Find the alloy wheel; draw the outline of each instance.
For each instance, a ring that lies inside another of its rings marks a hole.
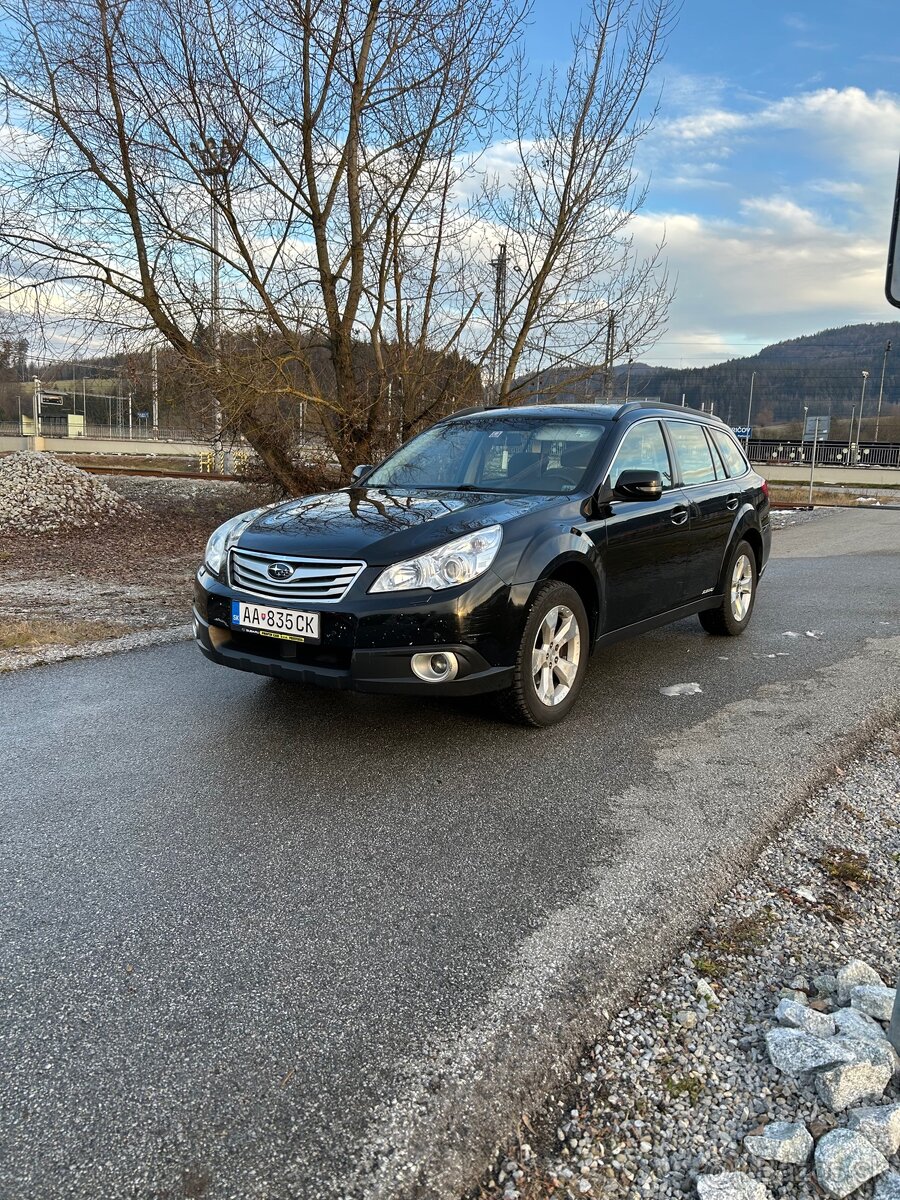
[[[753,571],[752,566],[747,555],[742,553],[738,557],[735,562],[732,574],[730,598],[732,614],[736,622],[743,622],[747,615],[752,601],[753,583]]]
[[[557,605],[549,610],[539,626],[532,653],[532,673],[536,693],[542,704],[549,706],[555,706],[562,702],[569,693],[577,676],[581,653],[581,636],[577,619],[571,609],[564,605]]]

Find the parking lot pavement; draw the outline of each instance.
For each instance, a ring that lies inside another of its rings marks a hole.
[[[117,1197],[153,1200],[452,1195],[476,1178],[494,1143],[548,1087],[565,1058],[673,940],[683,935],[775,822],[855,739],[895,704],[900,652],[900,511],[847,511],[781,531],[751,629],[739,642],[708,638],[694,619],[602,652],[570,721],[541,733],[497,723],[483,707],[300,690],[211,666],[188,644],[27,670],[1,679],[2,966],[0,1195],[6,1200]],[[697,681],[700,695],[664,697],[660,687]]]

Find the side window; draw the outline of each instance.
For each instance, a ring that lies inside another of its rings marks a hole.
[[[649,421],[642,421],[627,431],[616,453],[610,472],[610,484],[614,489],[619,477],[623,471],[641,469],[658,471],[662,478],[664,489],[672,488],[673,476],[666,445],[659,422]]]
[[[729,476],[734,477],[742,475],[748,471],[749,467],[744,455],[736,443],[724,430],[716,429],[710,429],[712,436],[726,465]]]
[[[711,451],[702,426],[686,421],[667,421],[666,425],[672,440],[683,484],[688,485],[715,482],[716,474]]]
[[[704,428],[713,463],[713,465],[717,480],[723,480],[728,477],[728,473],[725,468],[721,456],[711,438],[711,432],[709,428],[705,427]]]

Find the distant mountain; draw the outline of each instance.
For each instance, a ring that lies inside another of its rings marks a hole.
[[[869,370],[865,404],[866,417],[874,416],[886,343],[892,342],[885,373],[883,411],[888,412],[900,404],[900,321],[845,326],[769,345],[754,355],[700,368],[678,369],[633,362],[627,389],[631,398],[651,397],[679,405],[684,400],[690,407],[710,407],[732,425],[745,422],[753,375],[753,425],[765,425],[798,419],[805,404],[812,414],[847,418],[860,400],[863,370]],[[542,385],[555,387],[557,399],[575,401],[604,399],[604,375],[600,369],[566,387],[572,372],[549,372],[541,377]],[[624,400],[629,367],[620,363],[614,370],[613,399]]]

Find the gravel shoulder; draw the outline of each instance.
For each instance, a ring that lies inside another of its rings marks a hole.
[[[102,481],[130,502],[126,515],[83,528],[41,533],[6,533],[0,558],[0,621],[30,624],[35,637],[24,644],[0,649],[0,672],[70,657],[108,652],[159,642],[159,630],[178,637],[190,614],[191,582],[206,541],[214,526],[261,501],[255,489],[233,481],[107,476]],[[64,642],[54,638],[55,628],[76,632]]]
[[[767,844],[751,870],[717,905],[684,950],[644,982],[629,1006],[610,1016],[580,1058],[569,1085],[539,1117],[525,1123],[477,1194],[482,1198],[565,1200],[588,1195],[616,1200],[695,1197],[697,1176],[736,1170],[764,1184],[776,1200],[814,1200],[823,1195],[810,1162],[800,1166],[760,1160],[743,1145],[743,1138],[777,1121],[803,1122],[816,1137],[847,1122],[821,1102],[812,1083],[797,1082],[774,1068],[767,1053],[765,1034],[776,1026],[774,1011],[781,997],[796,997],[803,1003],[818,994],[817,985],[854,957],[868,962],[892,985],[900,969],[900,725],[880,734],[859,758],[833,771],[832,781],[809,799],[796,819]],[[896,1074],[882,1102],[900,1101],[900,1078]],[[860,1200],[874,1194],[870,1182],[853,1193]],[[900,1168],[900,1154],[888,1157],[893,1170]],[[860,869],[840,869],[848,861]]]

